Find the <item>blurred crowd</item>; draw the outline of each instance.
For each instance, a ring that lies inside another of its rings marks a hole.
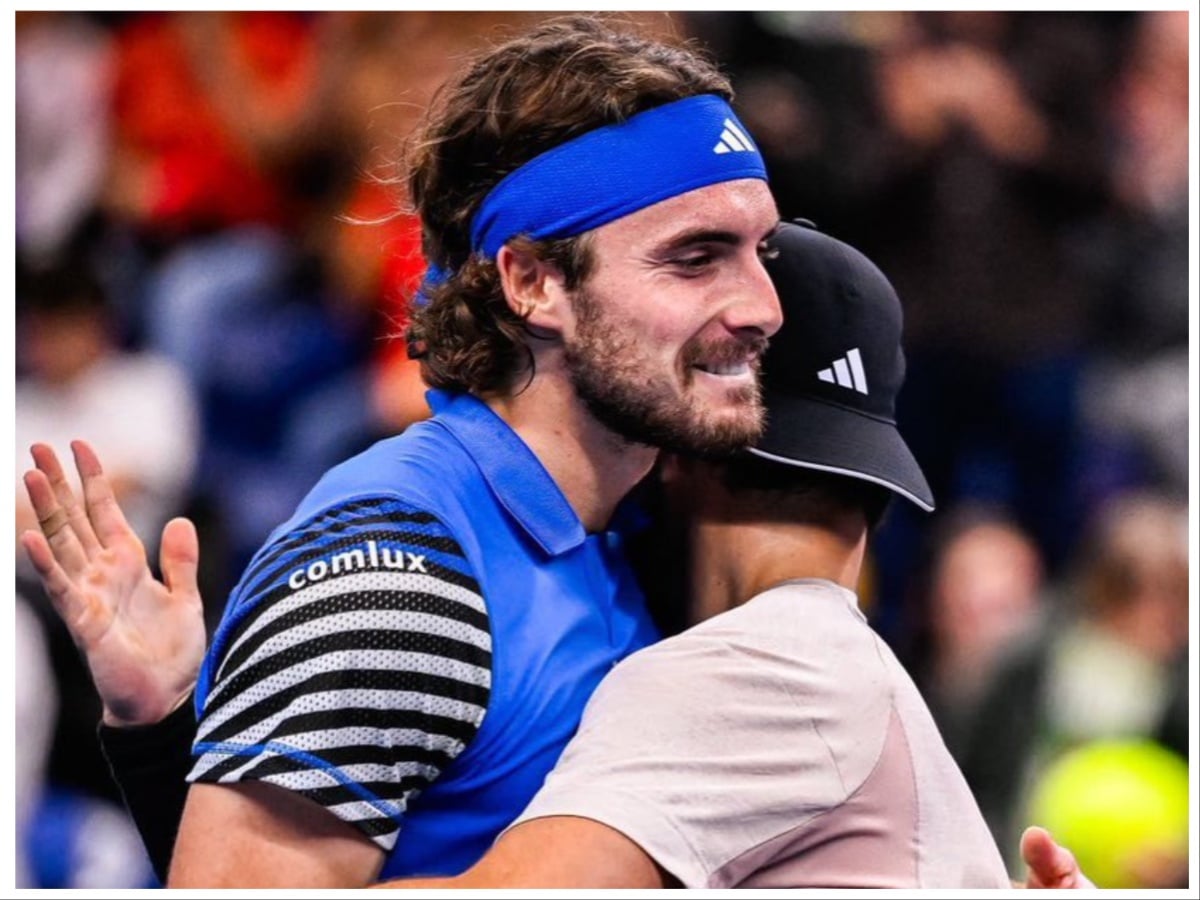
[[[926,519],[896,503],[872,547],[866,611],[920,683],[1002,846],[1010,852],[1041,784],[1063,752],[1091,743],[1145,738],[1185,767],[1188,750],[1188,13],[711,13],[639,14],[640,26],[707,46],[734,78],[739,113],[761,145],[783,215],[804,217],[870,255],[894,283],[905,306],[908,375],[899,424],[934,487],[939,512]],[[402,339],[406,303],[423,269],[417,225],[394,176],[406,136],[437,86],[469,52],[535,19],[534,13],[18,13],[16,19],[17,475],[27,467],[29,443],[87,438],[96,447],[133,522],[150,547],[166,519],[186,513],[200,526],[203,590],[211,623],[251,553],[328,466],[426,414],[419,376]],[[98,710],[73,646],[18,558],[18,840],[25,848],[18,887],[137,887],[152,878],[122,817],[94,739]],[[1179,858],[1156,844],[1120,877],[1145,885],[1180,883]],[[18,482],[17,532],[35,523]]]

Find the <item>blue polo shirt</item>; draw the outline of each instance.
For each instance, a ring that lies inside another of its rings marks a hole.
[[[362,830],[389,853],[381,876],[458,874],[474,863],[531,799],[574,732],[593,689],[616,662],[657,638],[615,531],[589,535],[536,456],[504,422],[476,397],[430,392],[434,416],[331,470],[256,555],[233,593],[202,670],[196,698],[200,721],[191,780],[212,783],[264,780],[300,793]]]

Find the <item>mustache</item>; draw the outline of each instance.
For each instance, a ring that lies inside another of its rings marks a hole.
[[[768,338],[761,335],[747,335],[712,341],[702,341],[698,339],[688,343],[684,348],[682,355],[685,364],[690,367],[698,364],[719,365],[735,364],[749,359],[753,368],[758,368],[769,344]]]

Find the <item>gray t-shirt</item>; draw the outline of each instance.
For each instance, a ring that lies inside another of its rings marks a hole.
[[[911,678],[862,616],[853,593],[825,580],[797,580],[775,587],[741,606],[629,657],[608,675],[590,701],[579,731],[540,791],[518,821],[557,815],[591,818],[624,833],[688,888],[763,887],[1011,888],[998,848]]]

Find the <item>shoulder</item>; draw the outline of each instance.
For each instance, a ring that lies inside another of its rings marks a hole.
[[[395,494],[357,493],[330,504],[322,504],[306,515],[304,510],[274,532],[249,565],[234,592],[235,599],[288,587],[293,591],[335,575],[350,575],[374,572],[432,575],[478,590],[458,539],[439,513]]]
[[[251,562],[234,591],[201,675],[200,696],[205,697],[219,682],[227,684],[240,671],[251,682],[276,665],[291,665],[310,655],[328,661],[339,654],[351,660],[376,659],[375,651],[419,650],[486,668],[490,666],[491,640],[487,611],[478,580],[456,537],[436,515],[394,496],[363,495],[334,504],[277,532]]]
[[[856,715],[846,717],[883,726],[890,712],[894,694],[893,655],[862,614],[856,593],[820,578],[790,581],[764,592],[736,611],[743,628],[755,634],[758,648],[769,647],[773,655],[759,654],[758,664],[783,680],[791,691],[831,717],[839,710],[857,710]]]
[[[432,422],[416,424],[398,436],[384,440],[329,470],[298,506],[292,517],[275,529],[251,560],[233,592],[209,656],[220,657],[247,629],[248,621],[288,616],[301,607],[318,616],[324,610],[344,611],[372,606],[378,610],[417,607],[435,602],[454,617],[487,618],[476,573],[462,545],[470,536],[471,524],[454,498],[471,488],[454,443]]]
[[[465,450],[435,420],[413,424],[401,434],[377,442],[367,449],[328,470],[299,505],[290,522],[313,516],[321,510],[363,496],[388,496],[435,513],[444,507],[446,498],[456,492],[460,483],[471,478],[472,470]]]
[[[880,639],[860,609],[857,594],[824,579],[800,579],[787,582],[765,591],[726,615],[713,620],[713,626],[735,644],[739,635],[753,635],[756,647],[770,647],[779,654],[778,660],[805,660],[809,669],[819,665],[839,673],[837,684],[849,689],[874,690],[884,665],[880,652]]]
[[[628,665],[671,665],[673,660],[685,665],[700,658],[738,660],[742,667],[774,669],[782,673],[813,675],[825,668],[845,670],[853,659],[872,673],[879,668],[878,637],[859,609],[853,592],[825,580],[809,579],[786,582],[763,592],[735,608],[705,620],[628,661]],[[721,666],[703,667],[705,675],[722,677]],[[841,683],[853,682],[843,676]]]
[[[330,506],[276,534],[246,570],[206,659],[196,693],[201,715],[193,780],[216,782],[265,780],[306,795],[390,848],[409,797],[427,787],[473,740],[489,708],[492,682],[492,637],[488,613],[475,576],[458,543],[437,516],[394,496],[364,495]]]
[[[895,698],[897,680],[889,652],[856,607],[854,594],[826,583],[798,581],[767,591],[741,606],[636,653],[617,666],[595,694],[586,714],[601,727],[612,727],[614,717],[646,720],[637,730],[645,735],[668,729],[694,734],[697,724],[707,722],[718,735],[736,720],[747,734],[766,728],[791,729],[792,738],[811,733],[836,756],[868,756],[884,739]],[[772,723],[765,720],[763,710],[775,710]]]

